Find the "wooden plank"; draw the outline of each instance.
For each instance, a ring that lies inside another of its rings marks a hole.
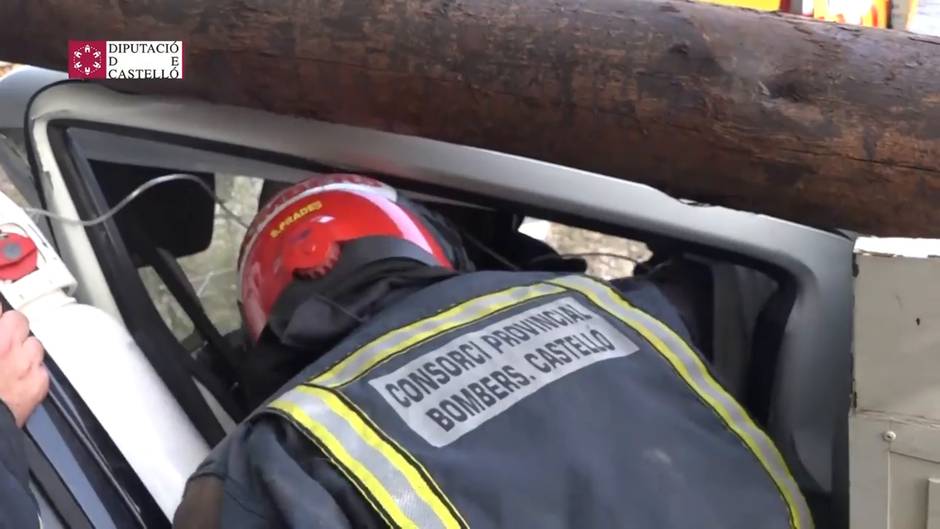
[[[0,58],[64,69],[67,39],[186,39],[185,81],[125,82],[122,89],[179,94],[493,149],[647,183],[679,197],[761,212],[819,226],[849,228],[874,234],[940,236],[940,40],[920,35],[823,23],[794,16],[682,1],[614,0],[215,0],[122,2],[75,0],[7,0],[0,3],[0,20],[16,20],[0,33]]]

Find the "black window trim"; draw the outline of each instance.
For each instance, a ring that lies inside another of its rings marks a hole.
[[[83,519],[73,519],[74,509],[78,509],[92,528],[115,527],[119,529],[138,527],[144,529],[166,529],[170,527],[170,521],[104,429],[50,356],[45,362],[50,374],[50,394],[37,412],[39,416],[26,424],[26,432],[31,475],[46,494],[51,506],[61,514],[70,527],[82,528]]]

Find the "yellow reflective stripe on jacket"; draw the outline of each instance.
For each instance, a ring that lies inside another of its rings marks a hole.
[[[449,503],[445,503],[435,485],[429,483],[424,474],[339,397],[329,390],[322,388],[299,386],[271,403],[268,407],[279,411],[309,435],[332,461],[363,494],[373,507],[393,526],[404,528],[460,529],[467,526]]]
[[[790,516],[790,524],[793,529],[812,529],[813,523],[803,497],[778,450],[769,438],[749,417],[734,398],[730,396],[710,374],[702,361],[683,339],[663,323],[630,304],[613,288],[584,276],[566,276],[549,282],[581,293],[590,299],[594,304],[608,312],[641,334],[673,367],[690,387],[718,414],[729,429],[736,434],[756,457],[775,483],[787,506]]]
[[[274,412],[279,412],[295,425],[313,441],[333,464],[361,494],[362,496],[383,519],[392,527],[396,525],[385,509],[379,506],[374,494],[354,472],[358,467],[345,449],[327,429],[315,421],[309,419],[303,409],[289,400],[279,399],[268,405],[267,409]],[[341,462],[348,462],[349,468]]]
[[[436,315],[394,330],[374,340],[345,357],[323,373],[310,380],[315,386],[336,387],[344,385],[358,378],[379,364],[403,352],[407,349],[427,339],[438,336],[448,331],[461,327],[528,300],[561,292],[565,289],[550,284],[540,283],[533,285],[513,287],[469,300]]]

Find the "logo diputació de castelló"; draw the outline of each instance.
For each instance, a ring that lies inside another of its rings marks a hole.
[[[68,73],[70,78],[78,78],[105,79],[106,53],[106,41],[69,41],[68,53],[69,59]]]
[[[68,45],[68,77],[76,79],[183,79],[183,41],[87,41],[69,40]]]

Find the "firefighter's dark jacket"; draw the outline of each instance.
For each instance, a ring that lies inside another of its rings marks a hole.
[[[12,413],[4,403],[0,401],[0,529],[27,529],[39,526],[36,503],[30,492],[28,482],[28,469],[24,443],[25,439],[24,434],[16,426]]]
[[[563,528],[714,529],[808,529],[813,526],[803,499],[776,448],[712,376],[688,343],[688,335],[676,312],[656,288],[641,281],[627,282],[621,292],[605,283],[579,275],[485,272],[454,277],[424,288],[375,316],[302,372],[217,447],[192,478],[175,520],[178,528],[369,528],[374,527],[559,529]]]

